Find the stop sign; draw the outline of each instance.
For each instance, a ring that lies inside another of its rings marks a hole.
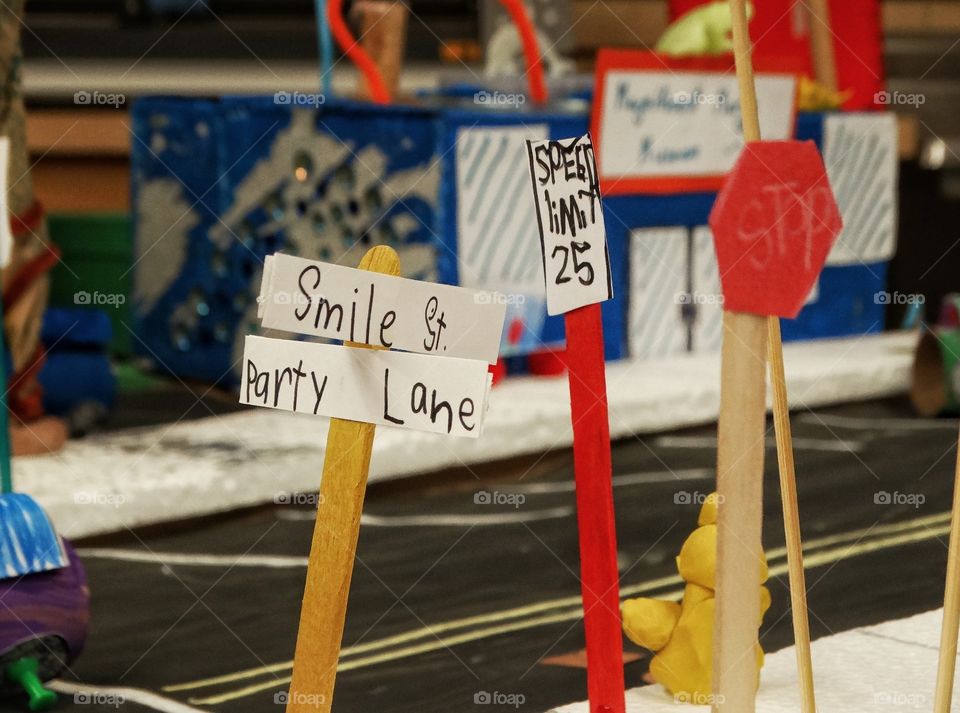
[[[807,299],[825,263],[828,254],[842,227],[842,220],[819,152],[812,141],[762,141],[747,143],[728,177],[713,207],[709,221],[714,238],[726,310],[795,318]]]

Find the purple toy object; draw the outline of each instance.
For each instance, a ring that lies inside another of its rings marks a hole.
[[[27,691],[30,710],[42,710],[56,700],[55,694],[43,688],[42,683],[59,675],[83,648],[89,628],[89,591],[84,569],[75,551],[64,540],[64,546],[69,559],[69,566],[51,571],[0,580],[0,696],[10,696]]]

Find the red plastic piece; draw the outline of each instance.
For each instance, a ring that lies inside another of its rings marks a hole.
[[[356,40],[344,21],[342,11],[342,0],[329,0],[328,9],[328,19],[332,35],[344,53],[362,73],[368,86],[372,100],[377,104],[391,104],[392,97],[375,62]],[[541,54],[534,27],[529,18],[522,0],[500,0],[520,33],[532,100],[538,104],[545,104],[548,98]]]
[[[527,13],[526,8],[522,0],[500,0],[510,16],[520,35],[523,48],[527,74],[530,85],[530,90],[533,101],[538,104],[545,104],[548,98],[540,49],[536,36],[535,29]]]
[[[344,21],[342,11],[342,0],[329,0],[328,7],[328,18],[332,35],[344,53],[362,73],[367,83],[372,101],[379,104],[389,104],[392,98],[385,84],[381,74],[375,62],[354,37]]]
[[[591,712],[625,713],[622,634],[612,481],[612,471],[601,314],[600,304],[592,304],[565,313],[567,347],[565,357],[569,371],[577,511],[579,535],[582,597],[586,640],[588,693]]]
[[[493,379],[492,383],[495,387],[507,377],[507,367],[505,359],[501,358],[494,364],[490,365],[488,370],[491,375],[492,373]]]
[[[795,318],[803,306],[825,263],[828,254],[842,227],[842,220],[820,155],[813,141],[748,142],[728,178],[714,205],[709,222],[713,232],[726,310]]]
[[[527,365],[530,374],[537,376],[556,376],[561,375],[566,372],[567,366],[565,362],[564,349],[556,349],[547,348],[531,353],[527,358]]]

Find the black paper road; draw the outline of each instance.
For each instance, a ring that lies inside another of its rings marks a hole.
[[[577,618],[578,560],[570,452],[525,460],[370,488],[354,577],[334,709],[339,713],[413,713],[502,710],[545,711],[552,706],[585,698],[585,673],[581,668],[544,665],[541,659],[576,652],[583,646],[582,622]],[[116,710],[108,693],[119,687],[145,689],[169,700],[152,709],[126,699],[120,710],[180,710],[169,702],[225,713],[280,711],[292,654],[312,524],[309,507],[283,504],[163,530],[82,543],[93,596],[93,629],[87,651],[71,669],[83,690],[102,685],[101,703],[80,703],[65,694],[58,711]],[[813,637],[936,608],[942,603],[948,520],[956,446],[956,421],[914,419],[903,402],[860,403],[793,416],[803,534],[818,562],[807,571]],[[632,587],[675,574],[673,558],[697,519],[697,503],[713,486],[715,426],[621,441],[614,446],[615,490],[623,587]],[[792,638],[786,577],[778,576],[769,583],[774,600],[761,633],[768,651],[790,645]],[[767,450],[765,547],[775,551],[783,541],[772,429]],[[626,666],[628,685],[638,685],[647,663],[643,659]],[[647,594],[671,593],[678,585],[669,581]],[[784,567],[784,556],[775,552],[770,565]],[[154,552],[160,561],[129,561]]]

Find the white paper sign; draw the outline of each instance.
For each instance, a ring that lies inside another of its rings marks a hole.
[[[731,169],[743,146],[737,79],[734,74],[632,70],[612,70],[606,74],[598,131],[601,137],[601,163],[604,179],[718,176]],[[756,88],[762,137],[768,140],[789,139],[793,132],[795,80],[791,75],[756,74]]]
[[[497,361],[506,308],[505,300],[493,293],[402,278],[280,254],[266,258],[258,312],[264,327],[303,334],[333,338],[420,353],[483,360],[490,363]]]
[[[612,297],[608,252],[594,151],[591,139],[588,135],[568,139],[527,142],[546,282],[547,312],[551,315],[561,314],[585,305],[604,301]]]
[[[438,359],[426,355],[248,336],[245,343],[240,402],[249,405],[473,438],[480,436],[491,382],[487,364],[483,361],[454,358]]]
[[[8,137],[0,137],[0,267],[6,267],[10,262],[12,254],[13,238],[10,222],[11,217],[8,200],[10,141]]]

